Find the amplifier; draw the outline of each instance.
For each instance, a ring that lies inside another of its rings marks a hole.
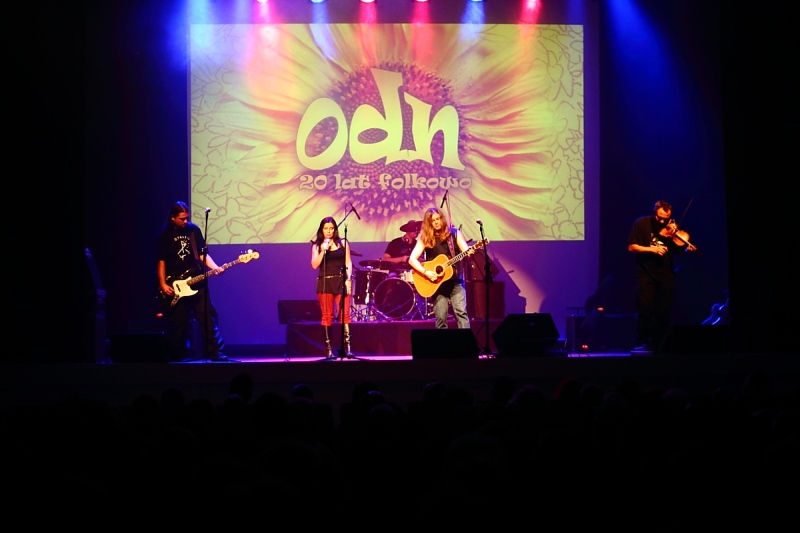
[[[636,314],[608,314],[595,311],[586,315],[577,315],[567,316],[567,346],[569,350],[574,352],[587,351],[601,352],[618,351],[629,351],[634,347],[636,320]]]

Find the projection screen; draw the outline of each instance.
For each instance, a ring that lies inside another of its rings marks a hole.
[[[211,206],[216,215],[208,228],[208,241],[222,244],[307,243],[320,217],[328,215],[348,221],[353,209],[368,222],[360,229],[361,242],[386,242],[397,236],[398,223],[419,218],[426,207],[441,205],[452,222],[482,220],[493,228],[495,241],[584,241],[584,33],[582,25],[356,24],[194,24],[190,30],[190,78],[191,204],[195,217]]]

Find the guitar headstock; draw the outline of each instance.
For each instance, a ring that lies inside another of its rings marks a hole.
[[[245,263],[251,260],[252,259],[258,259],[259,257],[259,252],[255,251],[255,252],[251,249],[249,250],[248,250],[246,254],[241,254],[239,257],[239,261],[243,263]]]

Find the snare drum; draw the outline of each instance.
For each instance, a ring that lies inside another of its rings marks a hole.
[[[375,307],[382,313],[390,318],[401,319],[409,315],[414,311],[416,302],[415,292],[411,285],[398,278],[388,278],[381,282],[375,290]]]
[[[409,271],[404,271],[400,273],[400,279],[401,279],[406,282],[413,285],[414,283],[413,275],[413,271],[411,270],[407,270]]]

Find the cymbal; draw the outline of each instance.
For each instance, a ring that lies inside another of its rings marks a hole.
[[[376,268],[381,268],[382,262],[383,261],[377,260],[363,260],[359,262],[360,266]],[[352,252],[351,250],[351,254],[352,256]]]
[[[350,251],[350,255],[353,256],[363,256],[363,254],[356,251],[352,249]]]
[[[399,263],[395,263],[387,261],[379,260],[363,260],[359,262],[360,266],[382,270],[390,271],[401,270],[405,271],[411,269],[407,262]]]

